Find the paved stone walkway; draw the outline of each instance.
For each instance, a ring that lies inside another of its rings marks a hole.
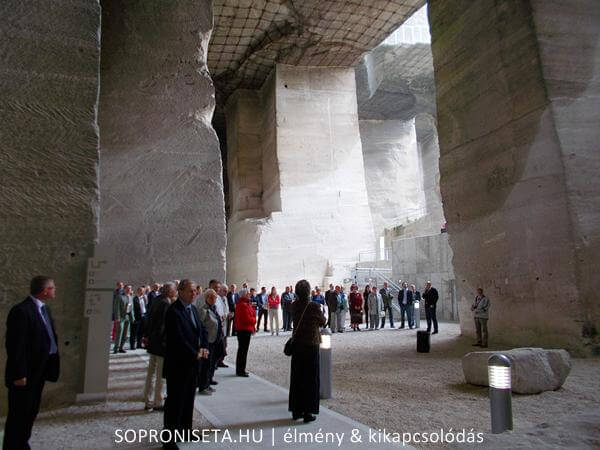
[[[237,377],[233,365],[228,363],[231,367],[218,369],[216,378],[218,381],[217,392],[210,396],[198,396],[195,403],[196,408],[215,428],[222,430],[217,433],[211,432],[209,442],[219,448],[244,449],[282,448],[289,447],[296,449],[325,449],[345,447],[373,449],[398,447],[402,444],[380,443],[383,439],[383,434],[336,412],[322,407],[316,421],[305,425],[302,420],[293,421],[288,410],[288,391],[261,378],[251,374],[249,378]],[[198,445],[188,444],[179,446],[183,448],[198,448]]]

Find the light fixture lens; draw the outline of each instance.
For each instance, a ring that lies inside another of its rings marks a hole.
[[[511,368],[507,367],[492,365],[488,365],[489,386],[498,389],[511,389]]]

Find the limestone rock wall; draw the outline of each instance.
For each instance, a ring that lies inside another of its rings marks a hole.
[[[396,120],[360,120],[360,131],[365,169],[365,176],[370,207],[374,225],[375,238],[383,235],[386,228],[407,224],[409,220],[414,220],[424,215],[426,211],[423,174],[420,154],[417,143],[414,119],[406,121]]]
[[[547,96],[548,81],[544,77],[533,13],[529,2],[458,1],[432,0],[429,7],[437,94],[441,187],[458,287],[461,326],[464,333],[474,334],[472,316],[469,307],[477,287],[482,286],[491,298],[490,333],[492,340],[521,345],[565,346],[576,351],[582,350],[581,286],[578,282],[573,222],[570,212],[570,190],[554,112]],[[579,44],[589,44],[589,37],[581,33]],[[588,150],[592,142],[586,139],[580,140]],[[568,83],[558,82],[558,86],[567,87]]]
[[[261,98],[258,91],[250,90],[238,90],[230,97],[226,108],[227,156],[227,166],[229,185],[229,203],[231,218],[264,217],[264,210],[262,200],[263,183],[262,168],[263,110]]]
[[[322,285],[324,276],[330,275],[339,280],[347,276],[360,251],[372,249],[374,240],[372,224],[366,192],[364,169],[359,131],[353,69],[341,69],[297,67],[277,65],[275,75],[264,85],[262,94],[263,130],[275,125],[273,139],[266,130],[261,141],[263,190],[263,203],[266,217],[239,219],[233,214],[228,226],[228,281],[240,283],[246,281],[254,285],[274,285],[278,287],[293,283],[301,278],[307,278],[314,284]],[[280,209],[274,209],[272,198],[280,198]],[[240,149],[233,149],[229,144],[228,152],[239,156]],[[252,268],[248,267],[248,258],[255,258]],[[234,114],[228,111],[228,118]]]
[[[96,116],[99,84],[98,69],[100,53],[100,4],[96,1],[51,2],[6,0],[0,3],[0,45],[2,57],[2,70],[0,74],[0,120],[2,127],[0,146],[1,181],[0,186],[0,267],[2,292],[0,298],[0,367],[5,368],[5,321],[10,307],[25,298],[29,291],[29,280],[38,273],[54,277],[57,287],[57,297],[50,306],[52,310],[59,339],[58,344],[61,355],[61,376],[58,383],[47,383],[43,402],[54,404],[72,402],[82,386],[81,357],[84,340],[82,336],[83,306],[87,259],[92,253],[97,233],[98,211],[98,130]],[[3,382],[0,391],[0,416],[6,412],[7,393]]]
[[[440,177],[439,164],[440,150],[435,118],[427,114],[420,114],[415,119],[417,139],[419,149],[421,168],[423,175],[423,186],[425,198],[425,203],[426,213],[425,222],[422,227],[426,234],[434,234],[439,232],[445,223],[445,220],[440,189]]]
[[[439,298],[436,311],[439,320],[454,321],[458,320],[458,309],[455,285],[456,281],[452,265],[452,251],[448,243],[448,233],[439,233],[435,235],[398,239],[392,240],[392,279],[406,281],[409,285],[413,283],[422,294],[428,281],[432,281],[432,286],[438,290]]]
[[[224,278],[226,237],[221,158],[216,135],[210,123],[214,106],[214,88],[206,67],[206,52],[212,26],[211,2],[207,0],[192,2],[181,0],[166,2],[105,0],[103,4],[103,34],[101,68],[102,88],[100,97],[101,157],[101,215],[100,244],[114,246],[116,251],[115,270],[124,279],[135,283],[189,277],[205,283],[211,278]]]
[[[600,265],[600,129],[600,27],[600,3],[593,0],[570,2],[534,0],[532,4],[534,22],[537,33],[542,70],[561,152],[561,156],[564,167],[568,204],[568,213],[572,223],[576,259],[577,299],[580,305],[581,334],[585,344],[590,344],[593,353],[600,354],[600,305],[597,299],[597,269]],[[575,300],[575,295],[569,295],[569,299]]]

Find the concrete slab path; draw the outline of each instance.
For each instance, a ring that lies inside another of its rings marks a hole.
[[[343,447],[362,448],[370,450],[402,447],[402,444],[384,442],[383,430],[374,430],[345,416],[326,408],[322,407],[316,421],[306,424],[302,420],[294,421],[288,411],[288,390],[252,374],[247,378],[236,376],[233,364],[228,363],[231,367],[218,369],[216,379],[218,380],[217,391],[211,396],[196,396],[195,408],[219,431],[213,431],[206,435],[211,447],[252,450],[257,449],[290,447],[294,449],[330,449]],[[180,444],[181,448],[198,448],[198,444]],[[391,439],[393,435],[386,435]]]

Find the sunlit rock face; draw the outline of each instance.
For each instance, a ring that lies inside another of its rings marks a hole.
[[[439,151],[435,123],[436,108],[432,58],[426,7],[422,7],[380,45],[364,56],[361,62],[356,68],[357,95],[361,134],[366,172],[378,175],[367,177],[369,202],[374,222],[376,237],[388,235],[388,246],[390,236],[408,237],[438,234],[444,222],[439,187],[438,164]]]
[[[382,236],[386,228],[403,225],[425,214],[425,197],[423,187],[423,174],[415,127],[415,119],[406,121],[398,120],[360,120],[360,131],[363,148],[369,203],[372,214],[376,236]]]
[[[101,198],[100,245],[110,245],[115,251],[115,273],[127,281],[135,283],[190,278],[206,283],[212,278],[224,279],[226,237],[221,158],[216,135],[210,123],[214,106],[214,88],[206,67],[206,53],[212,25],[212,10],[210,1],[126,2],[103,0],[103,31],[101,69],[102,88],[100,93],[101,161]]]
[[[356,93],[353,70],[299,67],[278,65],[274,73],[259,92],[242,91],[233,96],[227,107],[228,139],[228,167],[230,180],[237,177],[239,181],[230,181],[238,189],[230,189],[231,218],[228,227],[228,280],[282,286],[305,278],[320,286],[327,275],[339,280],[349,275],[349,267],[356,261],[358,252],[372,249],[374,240],[372,223],[366,192],[365,178],[357,114]]]

